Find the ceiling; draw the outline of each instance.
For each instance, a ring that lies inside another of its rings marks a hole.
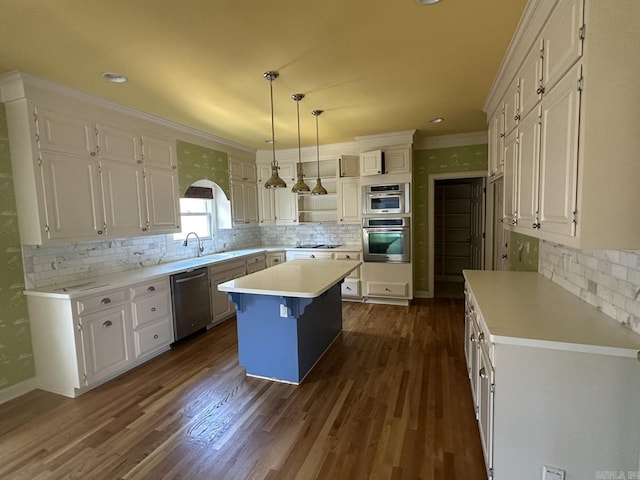
[[[109,0],[0,0],[0,72],[19,70],[257,149],[269,149],[264,140],[270,138],[269,82],[262,77],[265,70],[277,70],[281,76],[273,82],[276,148],[297,147],[296,106],[290,95],[303,92],[306,96],[300,103],[302,146],[316,145],[315,119],[310,112],[315,109],[325,110],[319,118],[320,144],[350,142],[357,136],[417,129],[419,138],[486,130],[486,119],[482,107],[527,0],[444,0],[433,6],[420,5],[414,0],[274,0]],[[129,77],[126,84],[111,84],[100,78],[101,72],[117,72]],[[446,119],[441,125],[428,122],[434,116]]]

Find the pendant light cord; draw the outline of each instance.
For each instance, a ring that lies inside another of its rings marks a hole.
[[[277,166],[276,160],[275,147],[275,138],[274,117],[273,94],[273,79],[269,77],[270,87],[270,97],[271,117],[271,121],[272,143],[272,165]]]

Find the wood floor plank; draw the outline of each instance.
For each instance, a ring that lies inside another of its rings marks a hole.
[[[463,305],[461,300],[418,300],[408,307],[353,303],[343,303],[344,331],[299,387],[246,377],[238,364],[236,326],[232,320],[184,343],[127,373],[73,400],[38,390],[0,406],[0,478],[14,480],[55,479],[138,480],[155,479],[224,480],[362,479],[475,480],[486,478],[463,354]]]

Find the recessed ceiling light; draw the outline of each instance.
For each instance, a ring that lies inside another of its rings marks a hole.
[[[417,3],[424,5],[432,5],[436,4],[440,2],[440,0],[417,0]]]
[[[271,139],[267,139],[266,138],[265,143],[269,144],[273,144],[275,142]]]
[[[106,72],[101,74],[102,78],[110,82],[115,83],[124,83],[128,81],[127,77],[118,73],[110,72]]]
[[[441,117],[437,117],[430,120],[430,123],[436,123],[434,124],[442,123],[444,120],[445,119]]]

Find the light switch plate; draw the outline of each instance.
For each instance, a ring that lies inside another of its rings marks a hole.
[[[287,316],[288,318],[288,309],[286,305],[282,304],[280,304],[280,317],[286,318]]]
[[[565,470],[560,469],[555,467],[544,465],[543,470],[542,480],[565,480]]]

